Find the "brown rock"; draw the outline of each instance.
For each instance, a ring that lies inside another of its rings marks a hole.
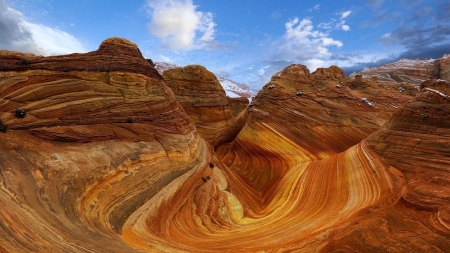
[[[234,98],[227,97],[228,101],[230,106],[231,114],[235,117],[245,109],[246,109],[249,104],[249,102],[248,98],[244,97]]]
[[[386,123],[385,127],[368,138],[369,146],[384,158],[386,162],[398,169],[405,181],[405,185],[396,204],[368,214],[355,221],[358,225],[352,225],[340,231],[330,243],[324,248],[322,252],[338,252],[350,248],[355,251],[382,252],[394,251],[399,252],[447,252],[450,245],[449,200],[450,194],[450,160],[448,156],[450,149],[450,101],[449,97],[450,91],[448,82],[434,80],[423,83],[416,98],[394,113],[391,119]]]
[[[99,50],[85,54],[76,54],[61,56],[30,58],[31,63],[24,69],[19,65],[10,65],[9,71],[3,71],[0,75],[0,121],[10,130],[25,129],[42,138],[58,140],[84,142],[113,139],[145,140],[154,139],[155,131],[185,134],[193,130],[191,121],[182,110],[171,91],[164,83],[163,79],[149,63],[143,58],[135,44],[123,39],[111,38],[102,43]],[[18,53],[6,54],[6,59],[0,62],[5,64],[11,61],[11,55],[19,59]],[[17,118],[15,114],[20,107],[27,113],[25,118]]]
[[[172,89],[177,99],[183,107],[187,114],[192,118],[199,133],[202,138],[209,142],[214,146],[227,142],[231,142],[240,129],[232,117],[228,100],[223,89],[214,74],[202,66],[198,65],[191,65],[181,68],[170,69],[163,72],[163,76],[166,84]]]

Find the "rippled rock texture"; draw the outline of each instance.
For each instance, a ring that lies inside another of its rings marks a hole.
[[[123,232],[123,225],[137,208],[150,200],[158,201],[156,194],[164,188],[168,188],[166,197],[170,196],[170,191],[178,188],[188,175],[207,167],[208,148],[199,137],[191,119],[187,116],[170,89],[166,86],[163,79],[141,55],[136,45],[123,39],[114,38],[104,41],[98,50],[90,53],[50,57],[41,57],[16,53],[1,52],[2,71],[0,75],[0,117],[2,131],[0,135],[0,196],[2,204],[0,208],[0,252],[126,252],[139,251],[132,244],[120,239]]]
[[[437,79],[439,78],[450,82],[450,55],[446,54],[440,59],[421,60],[417,59],[414,60],[410,59],[402,59],[397,62],[385,64],[377,67],[372,67],[364,70],[359,73],[365,78],[371,79],[369,78],[376,77],[381,83],[406,83],[418,87],[423,82],[430,79]]]
[[[380,83],[376,79],[346,78],[339,67],[322,68],[312,73],[303,65],[292,65],[274,75],[245,110],[237,116],[241,131],[232,117],[228,100],[214,75],[201,66],[190,66],[173,70],[162,77],[141,55],[135,44],[123,39],[113,38],[105,41],[96,52],[63,56],[43,57],[3,51],[0,55],[0,237],[0,252],[447,252],[450,247],[450,214],[449,179],[450,157],[449,84],[442,80],[432,80],[422,83],[419,91],[409,85]]]
[[[177,99],[183,107],[186,112],[194,121],[196,127],[201,137],[215,146],[222,143],[231,142],[240,130],[231,113],[229,103],[224,90],[217,79],[215,75],[204,67],[199,65],[191,65],[189,66],[164,70],[163,75],[165,82],[173,91]]]

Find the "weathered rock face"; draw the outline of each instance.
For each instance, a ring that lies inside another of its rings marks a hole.
[[[163,76],[166,84],[172,89],[177,99],[183,107],[187,114],[192,118],[199,133],[202,138],[209,142],[214,146],[227,142],[231,142],[238,133],[240,129],[232,117],[228,100],[223,89],[214,74],[202,66],[198,65],[192,65],[181,68],[170,69],[163,72]]]
[[[245,109],[246,109],[249,104],[249,102],[248,98],[244,97],[234,98],[227,97],[230,106],[231,114],[235,117]]]
[[[442,57],[444,58],[439,59],[439,70],[440,68],[439,78],[448,81],[446,82],[450,82],[450,54],[446,54]]]
[[[96,52],[46,58],[2,51],[0,62],[7,70],[0,72],[0,246],[0,252],[345,252],[351,250],[357,252],[445,252],[450,248],[449,159],[450,148],[449,83],[435,79],[421,84],[419,91],[409,85],[381,83],[361,77],[346,78],[337,66],[311,72],[303,65],[292,65],[275,75],[246,109],[235,118],[244,126],[236,138],[228,137],[235,124],[228,125],[229,103],[215,77],[203,67],[193,66],[169,71],[164,80],[141,55],[134,43],[118,38],[106,40]],[[214,133],[217,139],[234,141],[216,147],[217,154],[197,133],[194,120],[203,136]],[[174,88],[175,94],[166,86],[166,80]],[[177,99],[186,106],[184,111]]]
[[[407,83],[417,87],[423,82],[429,79],[435,79],[439,78],[450,81],[449,69],[450,55],[444,55],[443,58],[435,60],[420,60],[402,59],[398,62],[387,64],[383,64],[382,66],[374,67],[361,71],[359,74],[368,79],[376,76],[381,83]]]
[[[358,80],[346,79],[339,68],[322,69],[311,74],[304,65],[291,65],[284,70],[274,75],[271,80],[258,94],[248,111],[248,121],[235,140],[232,147],[222,161],[233,170],[234,175],[242,179],[246,187],[238,187],[239,191],[248,188],[251,194],[240,192],[235,194],[243,197],[252,196],[248,201],[249,209],[249,215],[258,215],[263,212],[272,199],[279,180],[295,164],[304,163],[329,158],[355,145],[380,128],[395,110],[415,95],[415,89],[411,87],[408,91],[401,92],[397,87],[385,87],[364,79]]]
[[[257,93],[253,91],[245,84],[236,82],[227,78],[218,76],[217,79],[225,91],[226,95],[233,98],[237,98],[242,97],[249,98],[255,95]],[[162,76],[163,72],[167,70],[181,67],[181,66],[174,64],[163,62],[155,62],[155,67]]]
[[[210,151],[199,137],[191,119],[187,116],[162,78],[141,55],[135,44],[123,39],[111,38],[102,43],[99,50],[85,54],[45,57],[4,52],[0,56],[0,131],[0,197],[2,204],[0,208],[0,252],[139,252],[141,247],[128,238],[120,239],[127,221],[140,206],[161,201],[161,196],[154,195],[166,188],[164,197],[169,198],[187,178],[208,167]]]
[[[1,63],[3,70],[0,74],[0,120],[9,130],[28,129],[33,134],[42,138],[58,140],[86,142],[100,140],[108,140],[114,138],[132,140],[148,140],[155,139],[155,132],[177,133],[185,134],[194,130],[191,122],[177,102],[173,94],[153,67],[144,59],[135,45],[125,40],[109,39],[102,43],[99,50],[91,53],[49,57],[28,57],[29,64],[24,66],[19,63],[24,56],[19,54],[4,54],[6,59]],[[17,118],[15,114],[18,108],[23,108],[27,117]]]
[[[356,251],[379,252],[387,252],[393,250],[400,252],[447,252],[450,246],[450,204],[449,200],[450,188],[450,159],[448,155],[450,150],[450,85],[444,81],[429,81],[422,84],[420,90],[415,99],[407,103],[404,108],[399,109],[387,123],[383,129],[375,133],[368,138],[368,146],[384,158],[386,162],[399,170],[405,181],[401,196],[396,204],[369,214],[362,218],[354,220],[357,225],[352,225],[338,234],[335,239],[325,248],[323,252],[337,252],[351,248]]]

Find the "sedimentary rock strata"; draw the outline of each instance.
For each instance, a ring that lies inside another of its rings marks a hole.
[[[435,80],[423,83],[420,90],[415,99],[409,102],[402,108],[395,112],[392,118],[386,123],[385,127],[368,138],[369,147],[383,157],[386,162],[398,169],[405,180],[401,196],[397,202],[393,205],[369,214],[360,219],[355,220],[356,224],[351,226],[340,232],[324,251],[338,251],[350,248],[355,251],[390,252],[447,252],[450,246],[450,207],[449,203],[450,183],[450,160],[448,155],[450,150],[450,113],[450,86],[448,82]]]
[[[2,204],[0,208],[0,252],[138,252],[140,248],[120,239],[125,221],[137,208],[150,199],[157,200],[155,194],[169,185],[174,191],[191,174],[208,166],[206,159],[210,150],[199,137],[193,124],[159,74],[141,55],[134,43],[121,39],[113,38],[104,41],[98,50],[90,53],[51,57],[47,58],[17,53],[2,53],[2,71],[0,75],[0,116],[2,131],[0,137],[0,196]],[[25,56],[29,61],[25,66],[20,62]]]
[[[221,86],[214,74],[202,66],[198,65],[192,65],[181,68],[176,68],[167,70],[162,73],[166,84],[172,89],[177,99],[183,107],[186,112],[193,120],[198,131],[202,138],[216,146],[222,143],[231,142],[240,129],[234,120],[230,108],[229,103],[224,90]]]
[[[245,109],[246,109],[249,104],[249,102],[248,98],[242,97],[237,98],[233,98],[227,97],[230,107],[231,114],[235,117]]]
[[[385,64],[375,67],[371,67],[360,72],[363,77],[369,79],[375,76],[381,83],[407,83],[417,87],[423,82],[429,79],[437,79],[439,78],[450,82],[449,67],[450,56],[446,54],[442,58],[438,59],[421,60],[417,59],[414,60],[410,59],[402,59],[397,62]]]
[[[292,65],[274,75],[247,107],[233,119],[225,93],[213,74],[200,66],[190,66],[164,72],[164,79],[141,54],[135,44],[123,39],[111,38],[102,43],[99,50],[85,54],[45,57],[2,51],[0,58],[0,252],[400,252],[446,252],[450,247],[449,157],[450,149],[450,85],[444,80],[430,80],[421,84],[419,90],[405,84],[379,82],[375,77],[368,81],[362,75],[347,79],[339,67],[322,68],[312,73],[303,65]]]

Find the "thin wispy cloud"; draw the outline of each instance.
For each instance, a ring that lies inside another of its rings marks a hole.
[[[173,50],[189,50],[205,48],[208,49],[209,46],[214,46],[214,28],[216,25],[213,20],[212,13],[197,11],[197,6],[193,4],[192,0],[169,0],[165,1],[153,0],[147,0],[148,13],[151,19],[151,20],[148,26],[152,34],[157,37],[160,38],[163,44]]]
[[[318,4],[314,6],[310,9],[308,9],[308,12],[311,12],[320,10],[320,4]]]

